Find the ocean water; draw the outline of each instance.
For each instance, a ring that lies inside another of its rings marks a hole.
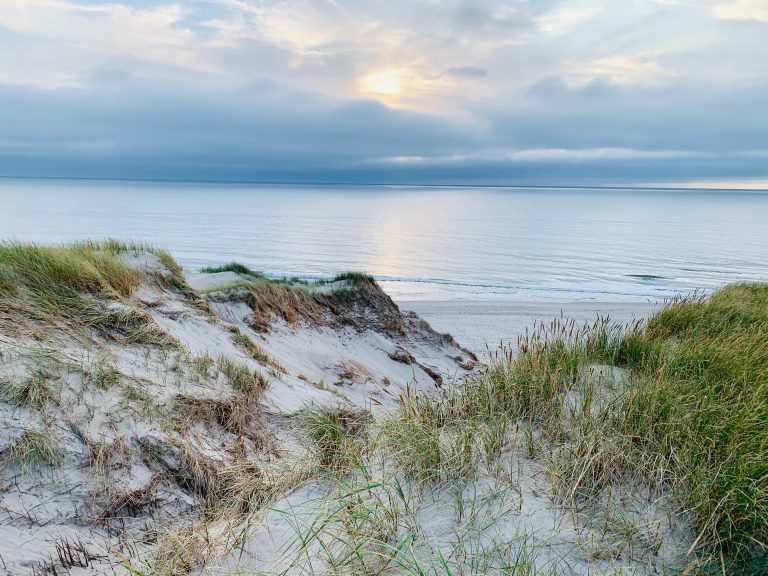
[[[272,275],[324,276],[348,270],[363,270],[375,276],[395,299],[408,300],[638,301],[657,300],[698,290],[709,291],[727,282],[768,279],[768,192],[630,190],[359,186],[233,185],[100,181],[0,180],[0,238],[47,243],[111,237],[148,242],[168,249],[188,271],[235,260]]]

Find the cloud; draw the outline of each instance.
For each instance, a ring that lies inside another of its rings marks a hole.
[[[460,67],[455,67],[447,69],[444,73],[446,75],[461,79],[477,79],[486,77],[488,75],[488,71],[484,68],[475,66],[464,66]]]
[[[558,34],[585,23],[591,20],[602,12],[602,7],[592,2],[587,4],[579,3],[574,7],[571,3],[567,8],[560,8],[546,13],[540,16],[535,20],[540,31],[552,34]]]
[[[737,173],[768,177],[764,155],[768,116],[763,101],[768,85],[768,49],[762,25],[725,25],[723,19],[762,20],[764,2],[668,0],[388,0],[208,0],[204,2],[175,0],[5,0],[0,15],[0,53],[14,55],[0,61],[0,174],[226,179],[460,181],[537,179],[622,180],[647,177],[657,181],[696,176],[726,180]]]
[[[12,33],[15,39],[26,39],[13,50],[14,58],[0,61],[0,82],[8,84],[30,84],[51,88],[80,85],[88,69],[99,66],[107,59],[121,59],[144,63],[149,69],[153,66],[168,66],[197,72],[216,73],[215,69],[205,63],[193,34],[183,23],[185,10],[179,3],[139,8],[123,4],[91,3],[86,4],[61,0],[14,0],[4,2],[0,15],[0,30]]]
[[[557,160],[566,161],[605,160],[657,159],[666,159],[696,156],[696,154],[684,151],[650,150],[640,150],[624,148],[583,148],[579,149],[551,148],[537,148],[510,152],[506,157],[514,160],[549,161]]]
[[[464,182],[537,182],[658,181],[697,177],[765,176],[764,135],[768,129],[768,116],[761,102],[768,84],[757,84],[737,93],[712,90],[705,85],[679,85],[638,90],[602,82],[574,89],[556,78],[543,81],[530,91],[525,103],[513,108],[488,104],[479,122],[390,108],[374,101],[328,98],[266,82],[239,88],[205,87],[192,84],[147,86],[139,79],[128,78],[111,90],[83,93],[80,89],[44,90],[33,87],[0,87],[0,124],[4,127],[0,150],[0,173],[19,175],[178,178],[229,180]],[[712,122],[712,109],[733,111]]]
[[[715,6],[713,10],[716,17],[726,20],[751,20],[759,22],[768,23],[768,4],[763,0],[736,0],[736,1],[720,3]]]
[[[641,54],[637,55],[616,55],[583,63],[574,63],[569,65],[566,77],[571,84],[582,85],[599,80],[603,80],[614,84],[625,85],[658,83],[675,75],[675,72],[663,65],[650,54]]]
[[[455,29],[468,31],[472,36],[501,33],[506,34],[517,34],[528,30],[531,25],[531,19],[529,13],[522,7],[511,6],[504,3],[497,3],[481,0],[463,0],[455,3],[453,10],[453,17],[455,25]]]
[[[175,178],[190,173],[199,178],[206,175],[258,178],[260,174],[281,171],[286,174],[305,171],[348,168],[397,151],[406,155],[416,155],[427,149],[440,155],[472,144],[474,137],[468,127],[423,114],[392,110],[373,101],[337,101],[267,85],[243,91],[195,86],[149,86],[130,80],[118,90],[87,93],[74,89],[54,92],[30,87],[0,87],[0,122],[4,130],[0,146],[0,173],[26,174],[31,167],[41,175],[73,175],[73,171],[92,176],[106,176],[111,168],[123,176]]]
[[[216,32],[208,45],[236,49],[256,38],[291,54],[289,77],[297,78],[297,85],[310,80],[318,90],[338,96],[371,97],[389,105],[406,106],[416,109],[433,109],[446,103],[457,90],[456,84],[444,81],[443,75],[457,79],[470,77],[477,72],[468,68],[463,75],[454,62],[480,60],[502,47],[523,44],[533,29],[533,21],[526,3],[495,0],[394,1],[383,3],[366,0],[337,0],[333,2],[319,2],[307,0],[268,0],[258,3],[241,0],[221,0],[227,11],[206,24]],[[389,90],[369,90],[371,84],[385,84],[374,79],[396,75],[401,88],[401,96],[394,100]]]
[[[512,110],[500,106],[488,107],[489,121],[498,133],[497,138],[517,147],[578,149],[591,148],[621,148],[662,151],[666,150],[718,154],[749,153],[766,148],[764,135],[768,127],[768,110],[761,103],[761,93],[768,89],[768,79],[740,84],[739,90],[714,85],[706,80],[676,80],[664,85],[635,86],[619,85],[598,81],[582,86],[571,86],[559,78],[553,77],[540,81],[527,93],[527,103]]]

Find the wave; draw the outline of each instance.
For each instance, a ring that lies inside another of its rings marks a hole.
[[[496,290],[506,292],[518,291],[537,292],[573,293],[644,297],[672,297],[691,292],[693,288],[670,288],[645,286],[634,288],[628,285],[609,289],[604,286],[577,286],[571,285],[563,286],[523,284],[472,280],[458,280],[435,278],[374,276],[377,281],[391,283],[404,283],[427,284],[475,289],[484,292]]]
[[[537,293],[574,294],[587,294],[662,299],[675,297],[692,293],[696,288],[686,286],[672,287],[650,286],[646,283],[640,286],[624,284],[608,287],[604,284],[596,285],[548,285],[516,283],[470,279],[448,279],[444,278],[374,275],[376,281],[393,285],[418,284],[435,286],[435,293],[440,294],[451,288],[464,288],[468,292],[479,296],[491,294],[502,295],[516,292]],[[323,275],[310,275],[302,274],[300,278],[308,280],[316,280],[328,277]],[[396,286],[390,286],[390,292],[401,292]],[[285,277],[281,274],[266,273],[270,277]],[[663,279],[661,276],[653,279]],[[636,275],[639,280],[641,275]]]

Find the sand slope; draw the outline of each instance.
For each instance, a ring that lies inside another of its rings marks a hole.
[[[36,318],[0,301],[0,383],[3,389],[0,418],[0,573],[127,573],[122,564],[142,565],[171,533],[197,522],[212,502],[221,509],[245,512],[259,507],[257,492],[274,493],[287,479],[307,452],[290,432],[291,416],[311,403],[379,410],[392,405],[405,388],[432,391],[468,374],[476,364],[472,355],[413,315],[403,315],[375,284],[322,288],[322,295],[301,294],[306,309],[264,301],[241,287],[248,283],[228,275],[206,279],[210,302],[204,300],[151,253],[126,253],[123,259],[142,270],[143,282],[131,295],[98,303],[115,323],[98,328],[66,318]],[[256,329],[253,308],[263,304]]]

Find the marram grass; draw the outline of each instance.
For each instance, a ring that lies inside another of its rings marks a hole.
[[[140,282],[139,272],[119,259],[114,253],[87,245],[73,245],[65,247],[57,247],[3,242],[0,246],[0,289],[12,293],[25,292],[39,305],[49,309],[60,310],[79,306],[83,292],[94,295],[111,294],[128,295]]]
[[[12,242],[0,242],[0,297],[19,297],[30,300],[38,307],[47,313],[66,315],[87,311],[94,306],[88,297],[109,297],[116,298],[129,295],[141,282],[142,272],[120,257],[121,252],[152,253],[166,266],[173,275],[181,275],[181,269],[168,253],[144,245],[107,240],[102,242],[87,241],[58,246],[49,246]]]
[[[57,246],[10,242],[0,242],[0,305],[7,310],[16,310],[39,320],[72,322],[111,333],[118,333],[128,342],[173,345],[168,338],[155,327],[145,312],[128,306],[118,309],[105,308],[105,301],[124,301],[142,281],[148,272],[132,264],[125,254],[152,254],[170,271],[156,276],[164,283],[198,298],[184,282],[181,269],[168,253],[142,244],[106,240],[102,242],[87,241]]]
[[[517,350],[496,356],[486,373],[457,392],[448,392],[436,401],[409,394],[384,430],[384,440],[407,474],[419,480],[441,481],[450,470],[472,471],[479,449],[491,455],[499,441],[494,430],[504,422],[538,432],[538,441],[531,431],[531,456],[536,454],[536,442],[546,444],[554,494],[569,505],[586,504],[603,489],[617,483],[638,483],[675,495],[682,518],[689,518],[697,535],[690,551],[713,559],[716,572],[768,574],[768,309],[768,285],[730,285],[709,298],[680,299],[671,303],[643,325],[617,326],[604,319],[583,328],[556,321],[522,337]],[[617,382],[613,366],[622,368]]]

